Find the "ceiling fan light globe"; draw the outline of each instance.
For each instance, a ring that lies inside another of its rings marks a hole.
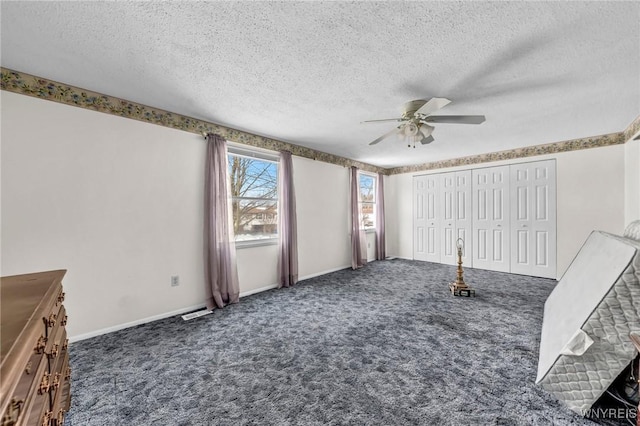
[[[417,135],[418,131],[418,128],[415,123],[411,122],[408,122],[404,127],[404,132],[405,136],[409,136],[408,137]]]
[[[425,138],[431,135],[433,132],[435,128],[434,127],[427,124],[421,124],[420,128],[420,132]]]
[[[433,138],[425,137],[420,140],[420,143],[423,145],[431,144],[429,143],[433,142]]]

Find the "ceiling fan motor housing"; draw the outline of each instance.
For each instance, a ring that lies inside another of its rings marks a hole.
[[[413,101],[406,102],[404,105],[404,109],[403,118],[408,119],[413,118],[414,115],[416,111],[422,107],[426,102],[425,100],[411,100]]]

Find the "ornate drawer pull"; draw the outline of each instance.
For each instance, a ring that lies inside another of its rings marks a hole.
[[[57,299],[58,303],[62,303],[65,299],[65,292],[61,291],[60,294],[59,294]]]
[[[63,318],[61,322],[61,326],[64,326],[62,327],[66,326],[68,317],[66,314],[64,318]]]
[[[52,348],[51,347],[51,351],[48,355],[49,359],[52,359],[58,356],[59,350],[59,344],[54,344]]]
[[[11,426],[17,424],[21,414],[23,405],[24,405],[24,400],[20,400],[12,399],[7,408],[2,418],[2,426]]]
[[[34,346],[34,351],[38,354],[39,354],[43,353],[46,346],[47,339],[43,336],[40,336],[40,337],[37,342],[35,348]]]
[[[31,374],[32,366],[32,362],[33,361],[29,360],[25,368],[25,373],[27,374]]]
[[[65,375],[64,379],[68,381],[69,379],[70,381],[71,375],[71,371],[72,371],[70,367],[67,367],[65,374]]]
[[[60,384],[60,373],[55,373],[53,379],[53,383],[52,381],[50,392],[58,389]]]
[[[69,340],[70,339],[66,338],[64,343],[62,347],[62,351],[66,351],[68,350]]]
[[[56,315],[52,313],[48,318],[43,318],[44,322],[46,327],[51,328],[55,326],[56,320]]]
[[[48,373],[44,373],[39,387],[38,389],[38,393],[42,395],[48,392],[49,392],[50,388],[49,379],[50,375]]]
[[[51,411],[47,411],[43,416],[42,421],[42,426],[48,426],[50,425],[50,421],[52,417],[52,413]]]
[[[60,409],[57,416],[57,425],[61,425],[60,426],[64,425],[64,415],[65,413],[63,409]]]

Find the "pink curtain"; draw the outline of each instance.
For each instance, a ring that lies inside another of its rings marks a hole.
[[[207,303],[207,309],[221,308],[230,303],[237,303],[239,299],[239,287],[235,254],[234,236],[230,210],[229,195],[227,145],[226,140],[217,135],[208,134],[205,173],[205,217],[204,224],[205,232],[204,236],[205,248],[205,277],[208,296]]]
[[[376,197],[376,210],[377,208],[376,217],[376,260],[383,260],[386,258],[385,235],[385,217],[384,198],[383,175],[378,173]]]
[[[351,166],[350,171],[350,179],[351,219],[351,236],[352,258],[352,268],[355,269],[361,268],[367,262],[365,233],[362,227],[362,221],[360,215],[359,198],[358,170],[355,166]]]
[[[290,152],[282,151],[280,155],[278,191],[279,195],[279,216],[278,220],[279,224],[278,230],[279,234],[278,269],[278,287],[288,287],[295,284],[298,280],[297,228],[295,195],[293,177],[292,157]]]

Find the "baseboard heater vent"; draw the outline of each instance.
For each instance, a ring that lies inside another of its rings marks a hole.
[[[208,310],[204,309],[206,310],[202,310],[186,314],[181,317],[185,321],[191,320],[195,318],[196,318],[212,313],[212,310]]]

